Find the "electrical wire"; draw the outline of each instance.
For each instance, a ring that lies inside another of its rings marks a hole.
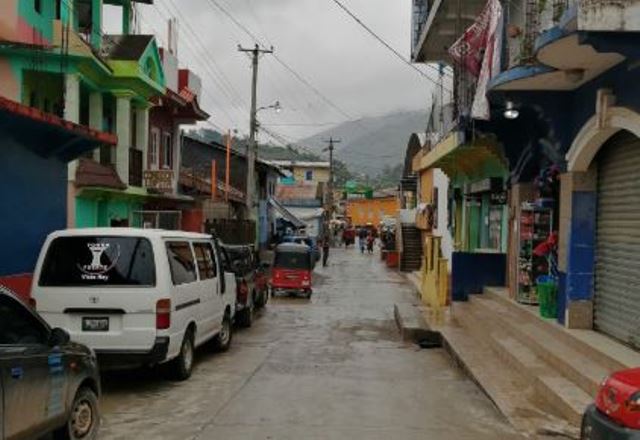
[[[423,71],[415,66],[415,65],[408,60],[399,52],[388,43],[366,24],[354,13],[338,0],[331,0],[362,27],[371,35],[405,64],[435,85],[440,87],[441,86],[436,79],[433,78]],[[426,64],[426,66],[435,70],[439,73],[439,71],[436,67]],[[449,91],[451,90],[447,89],[445,90]]]
[[[323,101],[332,108],[348,119],[355,119],[351,115],[336,104],[318,90],[310,81],[305,78],[281,58],[278,54],[274,53],[272,57],[299,81],[307,87]],[[233,23],[258,44],[264,48],[267,48],[255,34],[236,18],[216,0],[206,0],[208,4],[220,11],[233,22]]]

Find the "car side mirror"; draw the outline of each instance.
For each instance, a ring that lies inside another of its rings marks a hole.
[[[49,346],[53,347],[57,346],[61,346],[65,345],[69,343],[71,339],[69,334],[66,330],[59,328],[54,328],[51,332],[49,336]]]

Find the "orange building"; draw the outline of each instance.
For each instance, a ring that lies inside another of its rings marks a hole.
[[[381,222],[383,218],[388,216],[396,218],[399,208],[399,202],[396,196],[375,197],[372,199],[353,199],[347,201],[347,210],[346,214],[351,220],[353,226],[363,226],[369,223],[377,225]]]

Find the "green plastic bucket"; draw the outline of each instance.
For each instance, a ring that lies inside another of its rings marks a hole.
[[[541,276],[536,279],[537,283],[536,290],[539,303],[539,308],[541,317],[546,318],[556,318],[557,312],[556,303],[557,285],[553,277],[547,276]]]

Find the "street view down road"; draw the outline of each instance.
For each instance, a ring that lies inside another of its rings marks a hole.
[[[401,341],[393,320],[393,302],[410,301],[413,293],[401,275],[384,267],[377,256],[363,255],[355,250],[333,249],[328,268],[316,268],[315,289],[311,300],[296,298],[273,298],[249,330],[236,330],[231,350],[221,355],[200,349],[192,378],[184,382],[165,381],[160,373],[145,371],[137,373],[109,374],[104,377],[103,420],[100,439],[372,439],[486,440],[518,438],[485,396],[451,361],[441,349],[422,350],[415,345]]]

